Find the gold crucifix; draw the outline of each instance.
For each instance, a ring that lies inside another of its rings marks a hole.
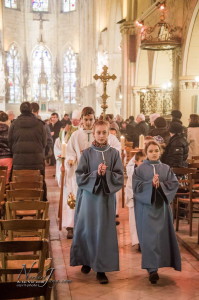
[[[108,68],[105,64],[102,69],[103,69],[103,72],[99,75],[96,74],[92,77],[96,80],[100,79],[103,83],[103,95],[102,93],[101,97],[103,101],[102,105],[101,106],[102,110],[103,108],[103,117],[105,120],[106,110],[108,107],[107,103],[106,102],[108,97],[109,97],[106,92],[107,83],[110,79],[115,80],[117,78],[115,74],[111,75],[109,75],[108,71],[107,73]]]

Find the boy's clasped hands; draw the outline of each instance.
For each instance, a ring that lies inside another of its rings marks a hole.
[[[101,163],[100,165],[99,163],[98,170],[98,174],[104,176],[106,172],[107,166],[105,164]]]
[[[153,181],[152,182],[154,187],[157,188],[158,188],[160,184],[159,179],[159,174],[155,174],[153,178]]]

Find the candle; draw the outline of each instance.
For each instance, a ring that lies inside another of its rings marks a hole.
[[[66,157],[66,148],[67,144],[63,142],[62,141],[61,152],[61,157],[64,158]]]
[[[139,135],[139,149],[144,149],[144,135],[140,134],[142,135]]]
[[[120,138],[121,145],[121,149],[124,150],[125,148],[125,138],[126,137],[122,136]]]

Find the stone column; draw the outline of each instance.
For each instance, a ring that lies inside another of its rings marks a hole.
[[[188,124],[189,115],[192,113],[199,113],[199,82],[196,81],[194,76],[189,75],[191,76],[184,76],[179,78],[180,88],[180,99],[179,108],[182,113],[182,121],[185,126],[189,125]]]
[[[134,82],[134,78],[135,62],[131,62],[129,58],[130,56],[130,52],[135,50],[136,45],[132,43],[130,36],[132,35],[135,36],[135,29],[134,22],[132,21],[125,21],[121,26],[120,31],[121,29],[122,39],[122,70],[121,81],[123,100],[121,113],[124,118],[127,118],[133,111],[131,101],[131,94],[132,96],[131,89],[132,83]]]
[[[4,59],[3,42],[3,22],[2,9],[3,9],[2,5],[2,1],[0,1],[0,80],[0,110],[5,110],[5,79],[4,70]]]

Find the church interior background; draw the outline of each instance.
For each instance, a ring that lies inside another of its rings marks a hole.
[[[86,106],[92,106],[96,111],[97,116],[101,114],[101,106],[102,82],[93,78],[94,74],[100,74],[104,65],[108,66],[108,72],[117,76],[116,80],[109,82],[107,87],[108,101],[107,113],[121,114],[124,118],[142,112],[146,115],[157,112],[169,117],[171,109],[181,109],[183,116],[182,120],[187,126],[189,113],[199,113],[199,20],[199,0],[169,0],[163,1],[141,0],[49,0],[0,0],[0,110],[13,110],[18,116],[20,103],[24,101],[37,101],[40,105],[42,118],[46,118],[54,111],[58,112],[62,117],[64,113],[71,113],[74,108],[80,109]]]

